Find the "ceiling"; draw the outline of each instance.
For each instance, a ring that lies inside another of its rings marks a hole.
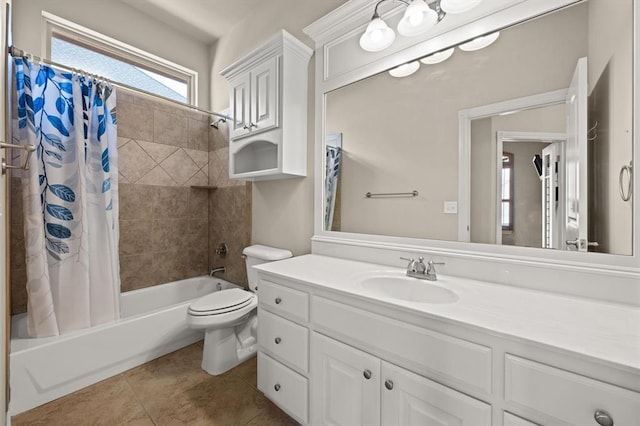
[[[178,1],[172,0],[120,0],[123,2],[160,21],[165,23],[207,44],[214,42],[255,9],[259,7],[266,0],[182,0]]]

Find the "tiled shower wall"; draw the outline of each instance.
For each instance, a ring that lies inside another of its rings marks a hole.
[[[225,124],[221,124],[218,131],[208,126],[211,120],[208,115],[119,89],[117,95],[120,207],[120,263],[121,291],[127,291],[206,274],[211,266],[227,266],[227,273],[219,275],[237,284],[246,285],[244,262],[240,255],[243,248],[250,243],[251,227],[251,184],[228,179],[228,134]],[[26,302],[23,221],[20,182],[12,178],[11,189],[12,220],[11,235],[11,294],[12,314],[26,312]],[[215,254],[216,245],[223,242],[229,247],[229,254],[223,258]],[[191,186],[219,186],[216,190]]]

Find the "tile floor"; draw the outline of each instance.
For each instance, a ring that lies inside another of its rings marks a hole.
[[[255,357],[220,376],[211,376],[201,370],[202,342],[194,344],[56,400],[13,417],[12,425],[148,425],[245,425],[249,426],[274,425],[296,425],[297,423],[264,397],[257,389],[257,365]]]

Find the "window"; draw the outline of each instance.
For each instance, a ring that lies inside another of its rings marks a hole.
[[[166,98],[189,104],[195,105],[197,76],[196,72],[146,52],[50,14],[43,12],[46,29],[46,44],[48,57],[55,62],[105,77],[115,82]]]
[[[502,161],[502,181],[501,190],[502,198],[501,209],[502,219],[501,221],[503,230],[513,230],[513,223],[514,211],[513,207],[514,179],[513,166],[514,157],[512,153],[503,152]]]

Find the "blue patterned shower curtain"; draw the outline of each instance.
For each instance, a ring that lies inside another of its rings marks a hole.
[[[326,146],[326,160],[325,183],[325,202],[324,229],[327,231],[331,231],[333,222],[336,194],[338,181],[340,170],[341,156],[342,150],[340,147],[330,146]]]
[[[112,86],[84,76],[63,72],[45,65],[33,63],[25,58],[15,58],[18,111],[18,133],[13,135],[21,143],[35,146],[36,150],[23,177],[28,306],[28,332],[31,337],[50,336],[118,319],[120,287],[118,251],[118,186],[115,90]]]

